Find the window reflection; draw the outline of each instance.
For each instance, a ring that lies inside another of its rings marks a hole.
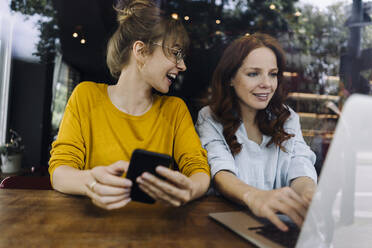
[[[13,26],[13,22],[10,17],[6,15],[0,11],[0,128],[0,144],[4,144],[6,142],[6,138],[8,125],[8,108],[10,80],[11,58],[12,40]]]
[[[280,41],[287,54],[287,70],[284,74],[289,95],[287,102],[300,116],[303,134],[307,142],[318,155],[317,166],[319,172],[326,155],[336,125],[345,100],[353,93],[371,94],[372,76],[372,27],[371,23],[372,3],[364,1],[336,1],[326,8],[316,6],[315,2],[302,0],[298,1],[279,0],[273,1],[219,0],[218,1],[196,0],[181,1],[177,0],[155,0],[168,16],[176,15],[183,22],[189,33],[192,43],[186,61],[188,69],[171,90],[171,94],[179,96],[186,100],[194,120],[199,107],[197,102],[207,92],[211,76],[219,58],[227,44],[238,36],[261,32],[273,35]],[[39,58],[44,55],[44,62],[54,61],[53,91],[51,113],[51,134],[43,135],[55,136],[67,102],[72,90],[80,80],[92,80],[111,84],[116,82],[103,77],[105,40],[115,28],[115,13],[112,8],[115,1],[92,1],[88,6],[81,1],[50,1],[42,8],[28,8],[34,1],[8,1],[12,6],[12,11],[29,14],[42,14],[48,17],[36,28],[44,30],[37,48]],[[88,39],[86,44],[80,45],[80,36]],[[57,46],[56,38],[60,40],[62,49]],[[4,48],[3,39],[0,47],[2,52]]]
[[[194,74],[187,72],[186,79],[180,89],[179,95],[183,96],[187,99],[195,99],[199,97],[195,91],[196,87],[203,88],[200,92],[206,92],[208,88],[211,74],[224,47],[232,40],[239,36],[256,32],[265,32],[277,37],[287,53],[287,70],[284,74],[289,94],[287,104],[293,108],[299,115],[305,140],[317,154],[316,166],[319,173],[333,136],[344,102],[353,93],[371,94],[372,77],[371,73],[372,63],[372,27],[368,25],[372,8],[372,4],[359,1],[336,1],[327,7],[320,7],[309,1],[305,5],[303,0],[296,4],[291,1],[278,1],[274,3],[266,1],[216,1],[217,9],[207,14],[205,10],[212,7],[209,1],[191,1],[183,5],[170,0],[164,7],[170,13],[177,13],[181,16],[186,15],[196,23],[185,23],[191,35],[194,50],[198,49],[197,58],[191,56],[189,68],[195,67],[204,69],[201,75],[196,76],[201,70]],[[203,18],[204,26],[198,27],[195,18],[187,11],[198,5],[199,20]],[[218,26],[214,23],[217,16],[220,22]],[[206,66],[204,61],[209,61],[210,67]],[[188,80],[187,74],[193,79]]]
[[[64,113],[65,107],[70,96],[74,88],[80,81],[80,76],[79,72],[70,66],[62,60],[62,54],[57,54],[55,61],[54,73],[52,102],[51,107],[52,119],[51,123],[52,127],[52,136],[54,140],[58,132],[58,129]]]

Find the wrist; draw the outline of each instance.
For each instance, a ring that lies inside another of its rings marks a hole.
[[[290,186],[297,194],[303,196],[301,195],[307,194],[310,192],[315,192],[316,186],[316,185],[312,179],[304,176],[305,177],[300,177],[296,178],[292,181]]]
[[[94,182],[96,180],[92,174],[92,170],[90,168],[89,170],[85,170],[81,171],[82,175],[82,191],[85,196],[87,196],[87,192],[90,184]]]
[[[200,193],[199,195],[201,185],[200,184],[198,181],[192,181],[190,193],[190,199],[193,200],[199,197]]]
[[[191,200],[193,200],[200,197],[205,193],[206,193],[209,187],[210,183],[210,177],[206,174],[202,172],[201,173],[197,173],[190,176],[191,181],[191,185],[190,196]]]
[[[242,199],[243,203],[250,208],[251,208],[252,201],[253,203],[255,199],[257,194],[259,194],[262,190],[254,188],[251,189],[247,191],[243,194]]]

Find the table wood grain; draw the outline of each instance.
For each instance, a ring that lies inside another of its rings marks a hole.
[[[108,211],[95,207],[87,197],[66,195],[52,190],[26,190],[4,189],[0,191],[0,247],[91,247],[170,247],[174,248],[181,247],[209,247],[213,248],[224,247],[255,247],[208,217],[208,213],[212,212],[241,210],[241,208],[221,198],[210,196],[204,197],[179,208],[167,207],[157,203],[151,205],[132,202],[125,207],[117,210]]]

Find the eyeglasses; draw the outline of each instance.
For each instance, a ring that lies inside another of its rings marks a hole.
[[[173,54],[176,59],[176,64],[179,64],[183,59],[184,61],[185,55],[182,50],[181,48],[174,48],[157,43],[152,43],[152,44],[164,47],[172,51]]]

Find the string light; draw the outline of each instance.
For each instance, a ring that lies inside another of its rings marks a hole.
[[[218,18],[216,21],[216,24],[220,24],[221,22]]]
[[[190,19],[189,16],[185,16],[184,19],[184,20],[188,21]]]
[[[75,38],[81,37],[80,42],[80,43],[84,44],[81,41],[81,39],[84,39],[85,35],[84,36],[83,26],[81,25],[77,25],[76,27],[75,25],[72,35],[72,37]]]
[[[173,19],[178,20],[179,17],[177,13],[172,13],[171,16]]]
[[[283,74],[284,77],[297,77],[298,75],[298,73],[296,72],[288,72],[284,71]]]
[[[86,41],[83,37],[80,41],[81,44],[85,44],[86,42]]]
[[[272,10],[276,9],[276,6],[273,4],[272,4],[268,7]]]

